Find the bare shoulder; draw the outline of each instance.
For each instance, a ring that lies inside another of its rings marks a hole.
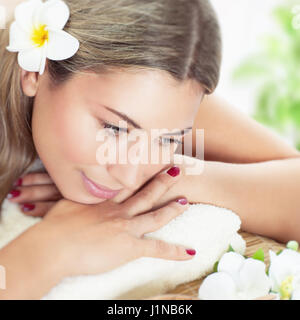
[[[205,97],[200,107],[196,117],[191,135],[194,139],[185,139],[189,144],[191,140],[193,145],[187,145],[186,148],[192,149],[194,157],[196,153],[196,129],[204,129],[204,148],[205,160],[216,161],[220,161],[232,163],[247,163],[264,161],[296,157],[300,157],[300,153],[297,150],[271,129],[267,128],[239,110],[237,107],[232,105],[222,98],[215,95]]]

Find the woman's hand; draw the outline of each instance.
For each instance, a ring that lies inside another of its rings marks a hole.
[[[185,260],[191,258],[184,246],[171,244],[159,240],[143,239],[144,234],[157,230],[182,213],[188,208],[188,202],[179,202],[173,201],[155,211],[151,211],[154,202],[180,179],[180,175],[173,177],[164,171],[133,196],[120,204],[107,200],[97,205],[83,205],[64,199],[58,202],[48,213],[37,228],[42,230],[43,238],[47,240],[48,253],[57,263],[61,263],[63,277],[84,274],[93,274],[105,272],[125,263],[143,256],[155,257],[174,260]]]
[[[19,206],[22,212],[28,215],[42,217],[55,205],[57,201],[63,198],[63,197],[49,175],[46,173],[28,173],[20,178],[16,183],[13,189],[8,195],[7,198],[11,202],[19,204]]]
[[[160,198],[156,200],[154,204],[153,209],[155,209],[167,203],[172,200],[180,197],[184,197],[188,199],[189,203],[201,203],[201,199],[202,190],[205,184],[203,171],[204,167],[204,161],[196,158],[184,155],[178,154],[174,154],[173,158],[169,165],[167,166],[180,164],[181,169],[181,177],[179,181],[175,184],[170,187]]]
[[[0,258],[2,265],[6,268],[9,285],[3,294],[0,291],[0,298],[13,298],[38,299],[45,295],[54,285],[66,277],[87,274],[97,274],[105,272],[143,256],[174,260],[188,260],[196,253],[181,245],[168,243],[160,240],[144,238],[144,234],[156,231],[185,211],[189,205],[186,199],[175,200],[156,210],[152,210],[153,205],[169,188],[180,180],[181,174],[177,170],[177,176],[169,175],[166,170],[155,177],[133,196],[120,204],[107,200],[99,204],[91,205],[81,204],[64,199],[57,202],[42,220],[29,228],[6,246],[0,250]],[[39,286],[31,286],[34,282],[39,282]]]

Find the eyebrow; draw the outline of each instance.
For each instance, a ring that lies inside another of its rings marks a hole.
[[[129,123],[134,127],[138,129],[143,129],[140,125],[130,118],[125,114],[107,106],[103,105],[102,105],[104,108],[113,113],[117,115],[121,118]],[[177,136],[181,136],[185,135],[188,131],[192,130],[192,127],[189,127],[174,133],[164,133],[161,135],[166,136],[172,136],[176,135]]]

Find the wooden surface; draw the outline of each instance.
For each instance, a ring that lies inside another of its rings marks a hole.
[[[248,257],[252,256],[259,248],[263,248],[265,257],[265,262],[268,267],[269,263],[269,251],[270,249],[276,252],[284,248],[285,248],[285,244],[282,244],[268,238],[243,232],[240,232],[241,236],[243,237],[246,242],[246,250],[245,255]],[[171,291],[167,292],[165,295],[157,296],[148,299],[163,300],[185,300],[197,298],[199,288],[203,280],[203,278],[186,283],[182,284]]]

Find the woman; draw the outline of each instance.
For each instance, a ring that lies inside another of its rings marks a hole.
[[[22,296],[27,286],[20,288],[14,279],[18,274],[28,278],[28,269],[19,267],[26,257],[29,262],[27,268],[34,266],[36,278],[41,280],[45,274],[51,274],[49,282],[30,292],[30,297],[39,297],[64,276],[105,271],[100,261],[91,269],[97,245],[106,239],[107,243],[123,230],[133,232],[134,219],[122,223],[111,217],[130,217],[159,207],[168,212],[166,204],[179,197],[185,196],[189,202],[201,202],[227,207],[241,216],[243,230],[263,234],[280,240],[299,239],[296,192],[300,179],[293,179],[300,164],[299,153],[252,120],[211,97],[204,97],[216,88],[219,77],[221,44],[218,24],[212,9],[207,1],[160,1],[94,1],[82,2],[67,0],[72,15],[64,30],[80,40],[80,49],[72,58],[60,61],[48,60],[44,75],[17,69],[17,56],[9,53],[1,45],[1,105],[2,117],[1,162],[2,200],[9,192],[10,201],[18,203],[34,215],[45,215],[43,221],[35,228],[30,229],[0,252],[0,257],[14,270],[11,274],[11,296]],[[137,128],[149,134],[152,128],[168,128],[169,134],[155,136],[155,143],[162,148],[175,146],[168,162],[174,161],[176,145],[185,144],[196,155],[196,139],[188,146],[188,137],[196,134],[196,129],[205,129],[205,169],[201,175],[184,175],[163,194],[158,192],[155,186],[140,195],[137,191],[167,167],[162,162],[146,164],[117,163],[100,165],[95,157],[99,143],[94,139],[99,129],[112,130],[118,137],[117,144],[121,145],[122,137],[127,128],[120,128],[118,122],[125,119],[130,131]],[[118,239],[110,256],[105,249],[102,256],[111,268],[133,257],[129,254],[134,243]],[[48,173],[22,175],[39,155]],[[108,234],[99,240],[84,224],[94,225],[97,218],[102,222],[101,226]],[[120,243],[127,243],[128,247],[121,258],[116,258]],[[154,193],[154,199],[145,207],[145,199],[140,201],[139,196],[149,197]],[[8,43],[8,34],[4,31],[1,36],[1,42]],[[49,269],[49,260],[60,261]],[[50,251],[50,259],[44,257],[45,248]],[[112,190],[102,192],[95,184]],[[81,261],[79,268],[74,267],[75,261]],[[140,225],[148,229],[145,219]],[[110,225],[104,225],[105,219],[110,219]],[[21,176],[13,190],[13,182]],[[27,252],[36,243],[36,250]],[[288,190],[283,189],[280,185],[281,180]],[[177,206],[176,212],[183,210],[181,206]],[[55,249],[49,249],[51,240]],[[55,203],[61,196],[65,199]],[[119,222],[117,229],[112,225]],[[139,250],[141,256],[146,251]],[[183,135],[175,134],[179,130]],[[128,200],[132,207],[128,208]]]

